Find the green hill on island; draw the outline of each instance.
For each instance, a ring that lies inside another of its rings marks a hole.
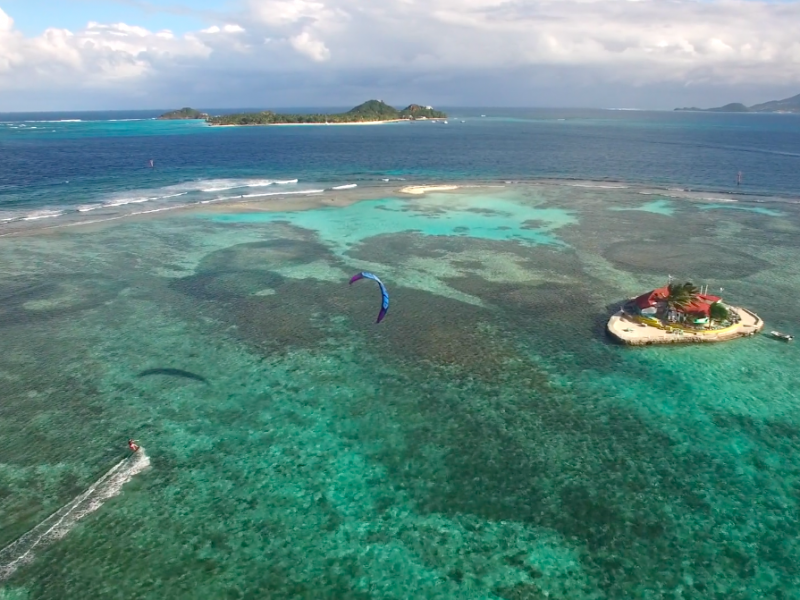
[[[165,120],[180,120],[201,119],[205,119],[209,116],[207,114],[188,107],[183,108],[165,113],[159,116],[158,119]]]
[[[719,107],[704,109],[694,107],[676,108],[675,111],[723,112],[730,112],[767,113],[800,113],[800,94],[786,99],[766,102],[748,107],[741,103],[732,103]]]
[[[239,125],[306,124],[376,122],[385,122],[403,120],[428,119],[443,119],[447,117],[446,113],[435,110],[431,107],[412,104],[401,110],[395,108],[379,100],[369,100],[344,113],[286,114],[265,111],[250,113],[240,113],[225,115],[196,117],[192,116],[170,116],[182,113],[187,115],[203,113],[186,108],[163,115],[158,118],[182,118],[186,119],[197,118],[205,118],[210,125]]]

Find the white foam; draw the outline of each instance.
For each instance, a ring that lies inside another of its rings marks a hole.
[[[357,184],[344,184],[346,185],[335,186],[330,189],[334,190],[340,190],[351,189],[357,187]]]
[[[149,201],[152,198],[144,197],[135,197],[133,198],[121,198],[109,201],[103,204],[103,206],[108,207],[115,207],[122,206],[133,203],[140,203]]]
[[[22,220],[35,220],[47,218],[52,218],[60,216],[65,212],[61,210],[51,210],[45,209],[43,210],[35,211],[26,215]]]
[[[288,180],[273,180],[267,179],[259,180],[246,179],[244,180],[213,180],[202,182],[197,182],[195,190],[210,193],[248,187],[263,187],[273,185],[283,185],[297,183],[298,179]],[[210,183],[210,187],[201,187],[208,186]]]
[[[568,183],[567,185],[571,187],[591,188],[598,189],[628,189],[629,186],[621,184],[612,184],[578,183]]]
[[[80,519],[101,507],[108,499],[119,494],[123,485],[150,465],[150,460],[142,448],[137,452],[122,460],[115,465],[85,491],[25,534],[0,551],[0,581],[8,578],[19,567],[33,560],[35,548],[41,544],[55,541],[63,537],[71,531]]]
[[[236,185],[217,186],[206,188],[199,189],[203,192],[213,193],[214,192],[225,191],[242,187],[246,187],[241,184],[234,184]]]
[[[677,189],[671,188],[673,194],[666,191],[638,191],[638,194],[649,196],[653,195],[662,196],[668,198],[709,202],[732,203],[736,203],[740,201],[734,198],[726,197],[721,197],[705,196],[698,192],[692,192],[684,190],[681,194]]]
[[[311,190],[302,190],[282,192],[276,192],[257,194],[242,195],[241,198],[251,198],[255,197],[276,196],[290,195],[305,194],[313,194],[322,193],[326,190],[322,189],[315,189]]]
[[[133,216],[161,212],[174,210],[180,208],[184,208],[192,205],[188,204],[184,204],[178,205],[164,207],[156,209],[146,210],[148,211],[141,211],[132,213],[128,216]]]
[[[87,204],[85,205],[81,205],[75,208],[79,212],[87,212],[102,208],[105,206],[103,204]]]
[[[190,192],[179,192],[181,193],[177,193],[159,196],[151,198],[153,200],[165,199],[170,198],[182,196],[187,194]]]

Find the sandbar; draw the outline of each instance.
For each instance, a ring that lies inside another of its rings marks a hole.
[[[420,195],[434,191],[447,191],[459,189],[461,187],[457,185],[421,185],[419,186],[407,186],[400,189],[399,192],[409,194]]]

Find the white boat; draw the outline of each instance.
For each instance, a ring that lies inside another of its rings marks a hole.
[[[770,334],[773,338],[788,342],[793,340],[793,336],[791,334],[787,334],[776,331],[771,331]]]

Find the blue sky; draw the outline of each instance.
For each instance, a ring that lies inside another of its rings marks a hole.
[[[27,36],[37,35],[49,27],[58,27],[73,30],[79,29],[91,21],[112,23],[121,22],[140,25],[152,30],[169,29],[179,33],[200,29],[208,26],[208,19],[203,17],[203,11],[224,13],[226,8],[224,0],[193,0],[185,3],[163,0],[1,0],[0,5],[15,20],[17,28]]]
[[[669,108],[680,106],[713,106],[735,101],[752,104],[800,93],[800,0],[92,0],[0,0],[0,111],[163,108],[175,106],[226,107],[352,105],[372,97],[400,104],[411,102],[456,106],[555,106]]]

